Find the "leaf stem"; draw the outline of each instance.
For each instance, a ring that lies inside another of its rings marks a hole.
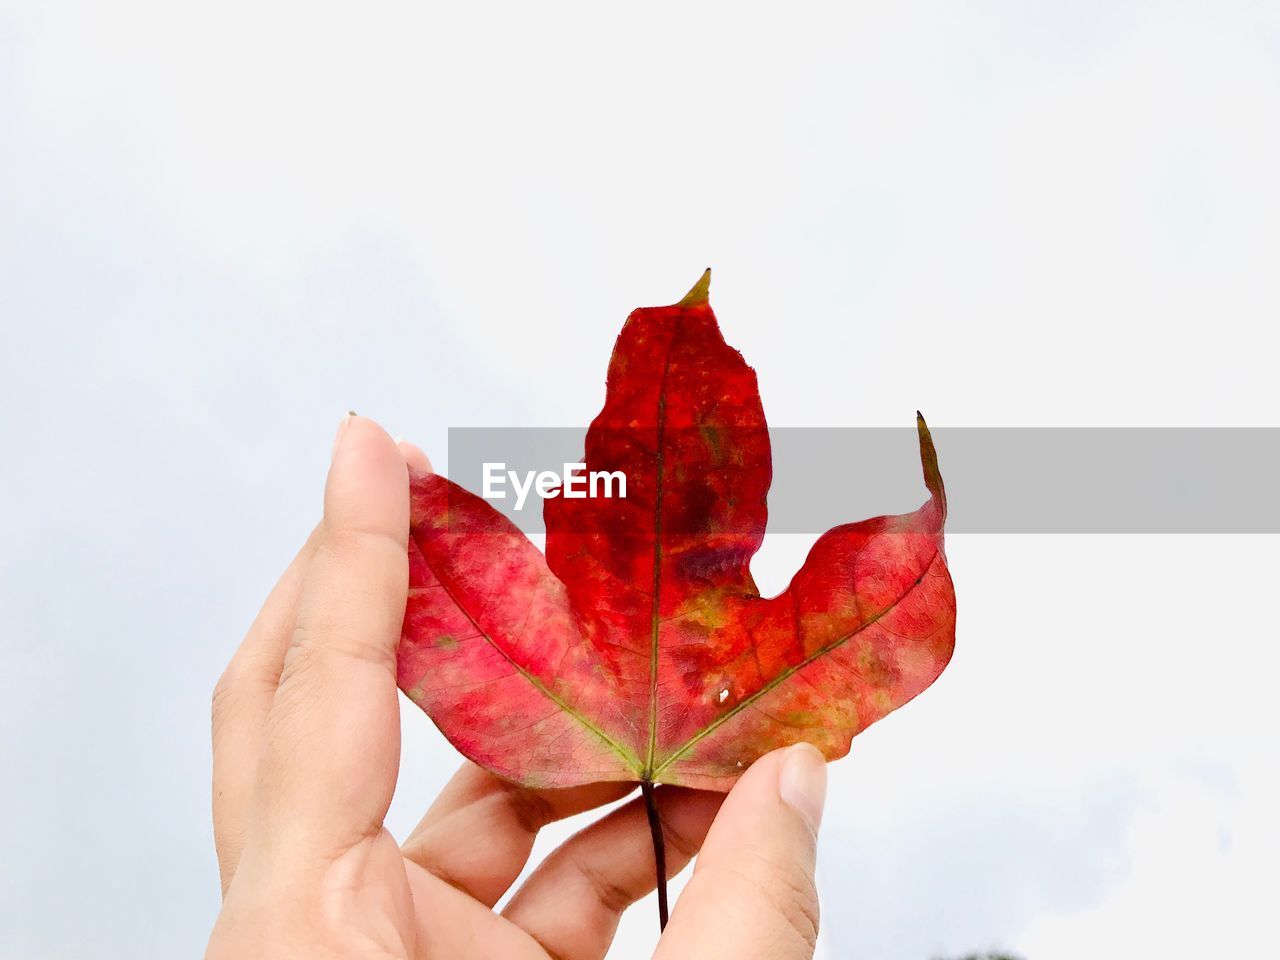
[[[654,785],[650,779],[641,780],[641,788],[645,803],[654,851],[658,900],[660,931],[665,930],[668,920],[667,877],[666,872],[665,841],[656,801]]]

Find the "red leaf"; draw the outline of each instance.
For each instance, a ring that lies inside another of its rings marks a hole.
[[[944,492],[928,427],[917,419],[928,501],[916,512],[836,527],[820,538],[786,591],[774,598],[761,598],[748,568],[765,530],[771,467],[769,441],[754,372],[723,339],[707,299],[709,272],[678,305],[633,311],[618,338],[610,365],[605,406],[587,433],[586,469],[625,472],[626,498],[546,499],[547,556],[490,505],[437,475],[413,476],[410,593],[399,656],[399,683],[465,755],[502,776],[534,786],[566,786],[602,780],[649,780],[724,791],[753,760],[775,748],[804,739],[834,759],[847,753],[851,737],[928,687],[949,661],[954,641],[955,599],[943,552]]]

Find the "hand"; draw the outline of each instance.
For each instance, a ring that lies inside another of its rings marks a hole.
[[[565,790],[534,791],[501,780],[471,764],[464,765],[401,847],[383,826],[396,781],[400,744],[395,658],[407,593],[408,471],[431,469],[421,450],[395,442],[371,420],[351,416],[339,428],[325,492],[324,517],[275,587],[214,691],[213,706],[213,816],[224,901],[207,949],[209,960],[257,958],[467,958],[471,960],[583,960],[605,956],[622,910],[654,889],[653,856],[644,807],[637,798],[589,826],[551,853],[499,914],[492,909],[522,872],[539,827],[622,798],[634,784],[600,784]],[[799,745],[754,763],[728,796],[661,786],[657,792],[672,876],[701,849],[697,867],[659,944],[657,957],[798,960],[812,956],[818,916],[813,874],[816,834],[825,788],[825,765],[815,749]]]

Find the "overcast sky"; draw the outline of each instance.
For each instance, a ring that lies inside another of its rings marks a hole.
[[[610,344],[630,308],[677,300],[708,264],[724,334],[756,367],[773,425],[910,425],[917,407],[937,426],[1280,426],[1276,325],[1280,292],[1280,4],[1250,0],[936,3],[548,5],[0,1],[0,384],[7,425],[0,474],[0,955],[31,960],[197,956],[219,905],[208,814],[208,699],[219,669],[316,516],[332,431],[347,408],[375,417],[442,460],[448,426],[581,425],[599,409]],[[1273,680],[1280,662],[1275,537],[963,536],[947,545],[960,603],[956,660],[931,691],[857,740],[834,767],[821,855],[825,956],[839,960],[918,960],[998,945],[1040,960],[1257,955],[1273,938],[1280,789]],[[457,764],[456,754],[411,705],[392,831],[402,836]],[[763,589],[781,588],[813,538],[771,537],[754,566]],[[655,936],[651,903],[625,920],[615,957],[645,958]]]

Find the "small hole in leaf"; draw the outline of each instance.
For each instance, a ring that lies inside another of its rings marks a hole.
[[[726,688],[721,690],[718,699],[720,703],[724,703],[728,699],[730,692],[728,688]]]

